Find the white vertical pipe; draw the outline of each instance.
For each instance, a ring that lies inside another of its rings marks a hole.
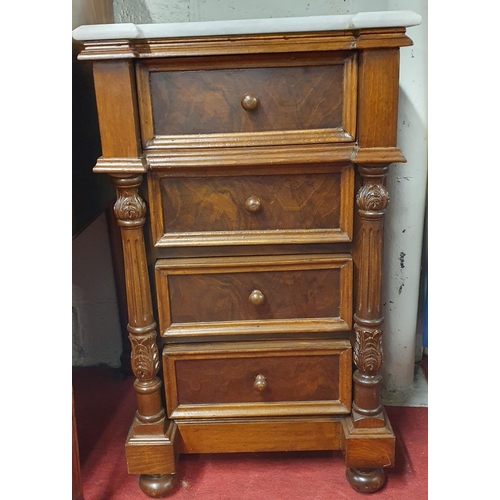
[[[420,26],[407,29],[407,33],[414,43],[413,47],[401,48],[400,92],[398,126],[398,144],[407,160],[406,164],[391,165],[387,183],[391,199],[386,213],[383,298],[385,323],[384,328],[384,360],[383,371],[385,388],[391,390],[405,390],[413,385],[416,349],[417,317],[427,178],[427,0],[389,0],[387,10],[413,10],[422,16],[423,20]]]

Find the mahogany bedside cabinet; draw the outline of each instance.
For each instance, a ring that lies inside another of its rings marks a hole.
[[[316,450],[342,450],[349,482],[356,491],[373,492],[385,484],[384,468],[394,465],[395,436],[380,400],[382,327],[381,300],[383,220],[389,196],[384,184],[390,163],[405,161],[396,144],[400,47],[412,45],[404,29],[420,22],[418,14],[405,11],[302,18],[145,25],[128,24],[81,26],[72,35],[83,44],[79,59],[92,60],[102,151],[93,171],[110,175],[118,193],[114,210],[122,236],[129,321],[128,328],[138,408],[125,444],[129,474],[140,474],[139,487],[151,497],[167,496],[174,489],[178,454]]]

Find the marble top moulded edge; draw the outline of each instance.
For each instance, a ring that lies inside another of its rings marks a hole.
[[[110,24],[83,25],[73,30],[73,39],[78,41],[128,39],[171,38],[180,37],[192,37],[216,35],[236,35],[322,31],[328,31],[371,28],[402,27],[409,27],[419,25],[422,20],[421,16],[412,11],[380,11],[378,12],[362,12],[357,14],[301,17],[232,20],[147,24],[120,23]]]

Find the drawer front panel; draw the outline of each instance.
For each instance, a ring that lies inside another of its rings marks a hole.
[[[295,356],[292,360],[283,356],[223,359],[182,360],[176,362],[177,383],[179,404],[200,404],[254,402],[262,401],[271,402],[287,401],[332,400],[338,399],[339,358],[333,355],[309,356]],[[263,389],[258,390],[254,385]]]
[[[346,330],[350,328],[352,307],[352,261],[349,255],[319,255],[312,259],[305,256],[279,256],[270,261],[268,257],[217,258],[205,259],[160,259],[156,265],[156,279],[161,333],[165,336],[252,333],[264,333],[300,331],[323,331]]]
[[[164,368],[167,380],[167,392],[169,416],[183,416],[187,417],[212,415],[237,416],[244,410],[246,415],[277,414],[299,414],[309,408],[311,414],[321,414],[327,411],[337,413],[348,411],[351,373],[350,363],[351,359],[350,344],[345,340],[332,341],[298,342],[266,342],[258,344],[243,342],[188,346],[166,346],[163,355]]]
[[[185,175],[162,172],[152,173],[151,186],[153,208],[151,212],[153,235],[156,246],[185,246],[284,243],[347,242],[352,240],[353,212],[353,184],[354,174],[352,166],[322,166],[288,172],[284,170],[275,175],[266,175],[257,170],[249,170],[246,175]]]
[[[239,143],[243,140],[258,143],[269,143],[277,132],[286,134],[280,140],[287,142],[286,133],[291,141],[308,142],[314,135],[314,131],[320,132],[315,142],[353,141],[355,134],[356,64],[354,52],[288,55],[248,55],[237,61],[231,57],[204,57],[181,60],[172,59],[141,61],[138,65],[138,86],[141,123],[144,146],[149,147],[169,147],[167,139],[182,136],[187,145],[200,145],[212,141],[227,145],[227,141]],[[301,140],[297,132],[305,133]]]
[[[159,135],[253,132],[268,130],[292,130],[340,127],[342,119],[342,96],[343,66],[329,66],[236,69],[205,71],[185,71],[155,72],[151,74],[151,92],[155,133]],[[246,110],[240,101],[247,94],[254,94],[258,104],[254,110]]]
[[[340,269],[322,269],[318,270],[272,271],[255,273],[251,272],[184,275],[170,276],[169,281],[169,294],[172,299],[170,305],[172,323],[188,323],[253,320],[258,319],[310,318],[331,317],[338,317],[340,302],[339,292],[340,276]],[[251,300],[250,295],[258,289],[264,298]]]

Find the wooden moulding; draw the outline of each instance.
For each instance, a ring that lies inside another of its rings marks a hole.
[[[398,48],[413,45],[413,41],[405,35],[405,28],[391,28],[387,29],[369,29],[359,30],[356,43],[356,49],[388,48]]]
[[[78,60],[92,60],[96,61],[103,60],[115,60],[130,59],[139,57],[139,53],[134,48],[133,42],[128,40],[117,40],[119,39],[106,41],[104,40],[99,41],[83,42],[83,49],[78,56]]]
[[[320,161],[350,160],[352,154],[354,137],[342,127],[323,129],[271,131],[243,133],[238,132],[232,133],[189,134],[176,136],[158,135],[144,141],[144,148],[153,166],[160,165],[164,162],[168,162],[167,166],[179,165],[183,160],[190,162],[193,166],[198,166],[205,156],[212,151],[216,158],[221,157],[221,161],[236,164],[244,164],[249,162],[249,153],[256,157],[256,163],[263,163],[258,158],[264,155],[268,157],[267,163],[308,163]],[[207,147],[214,148],[221,148],[220,150],[202,149]],[[160,155],[163,150],[167,150],[164,158]],[[222,151],[230,147],[236,149]],[[314,148],[316,144],[324,146]],[[246,148],[241,150],[236,147]]]
[[[314,144],[295,144],[285,145],[280,142],[281,134],[273,133],[270,142],[264,142],[258,146],[241,146],[236,139],[240,137],[244,140],[248,134],[233,134],[231,141],[214,141],[216,134],[211,138],[214,142],[211,148],[205,147],[203,137],[199,137],[196,147],[189,149],[186,145],[191,139],[184,142],[181,136],[175,142],[175,146],[166,150],[155,148],[146,150],[146,158],[149,170],[156,170],[188,167],[197,168],[231,167],[268,166],[308,165],[318,163],[343,163],[351,161],[356,155],[356,147],[352,144]],[[169,139],[168,143],[173,145],[174,141]],[[255,141],[258,134],[252,134]],[[293,132],[300,136],[301,132]]]
[[[392,163],[406,163],[406,158],[402,155],[401,150],[395,147],[373,147],[371,148],[357,148],[355,155],[352,160],[356,164],[367,166],[372,165],[386,165]]]
[[[118,158],[100,157],[97,161],[93,169],[93,173],[102,173],[117,176],[137,175],[147,172],[147,164],[144,157],[136,158]]]
[[[309,170],[313,164],[337,164],[339,168],[345,168],[345,164],[349,162],[361,165],[385,165],[391,163],[405,163],[406,159],[398,148],[393,147],[381,148],[359,148],[351,144],[340,145],[334,144],[300,145],[281,146],[241,147],[237,146],[229,147],[227,143],[220,143],[216,149],[199,147],[188,149],[179,148],[165,152],[155,149],[146,152],[145,156],[135,157],[99,157],[93,169],[94,173],[117,175],[136,175],[150,171],[164,171],[176,175],[189,175],[189,171],[198,176],[203,168],[203,175],[208,175],[221,167],[235,167],[239,170],[248,169],[251,157],[251,165],[257,167],[273,166],[273,170],[282,166],[282,173],[292,171],[296,165],[303,165],[302,169]]]
[[[178,422],[179,433],[181,438],[180,453],[221,453],[254,452],[291,451],[335,450],[340,449],[342,429],[341,418],[327,417],[317,417],[295,418],[244,419],[183,420]]]
[[[380,28],[376,29],[368,29],[305,33],[300,33],[257,35],[247,35],[177,38],[169,38],[145,40],[106,40],[88,41],[83,44],[84,48],[78,57],[83,60],[93,60],[120,58],[138,58],[169,57],[211,55],[233,55],[255,53],[287,53],[311,51],[322,51],[364,49],[378,47],[399,47],[412,45],[412,41],[405,34],[405,28]]]
[[[253,146],[243,146],[238,142],[240,135],[243,142],[249,134],[232,134],[229,140],[215,141],[217,134],[210,138],[213,142],[212,148],[205,147],[204,138],[199,136],[197,144],[190,148],[186,146],[193,140],[187,136],[186,143],[182,136],[175,140],[175,148],[173,139],[165,139],[165,145],[169,145],[168,151],[163,150],[162,138],[158,138],[159,143],[151,143],[151,149],[146,149],[145,156],[148,169],[152,171],[187,167],[213,169],[217,167],[233,167],[244,168],[250,165],[259,166],[284,166],[303,165],[307,166],[320,163],[339,164],[350,162],[361,165],[386,165],[392,163],[405,163],[406,159],[398,148],[392,146],[386,147],[359,147],[353,143],[342,144],[330,142],[331,138],[323,131],[317,131],[324,135],[323,139],[317,136],[318,144],[300,144],[301,140],[297,139],[298,144],[283,145],[272,139],[257,147]],[[301,132],[293,132],[299,136]],[[275,134],[277,138],[283,134]],[[257,134],[253,134],[253,141]]]

